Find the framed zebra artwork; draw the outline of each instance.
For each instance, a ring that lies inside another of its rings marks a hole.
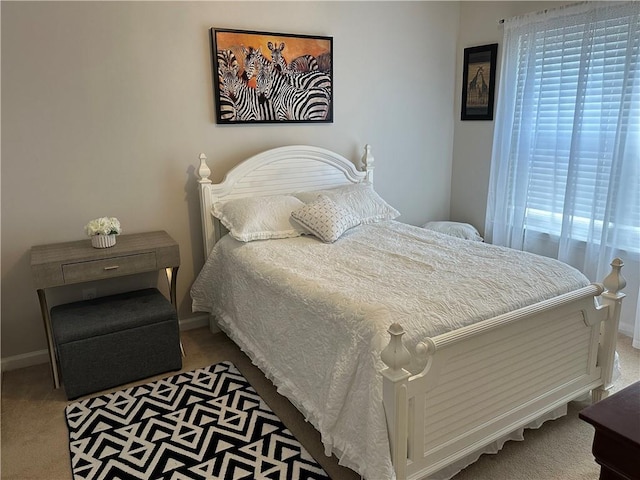
[[[493,120],[493,114],[497,52],[498,44],[491,44],[482,46],[467,48],[464,51],[463,79],[461,120]]]
[[[217,124],[288,123],[333,122],[333,37],[211,28],[213,79]]]

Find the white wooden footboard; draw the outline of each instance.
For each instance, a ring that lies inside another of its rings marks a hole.
[[[403,329],[396,323],[389,330],[392,340],[381,356],[388,368],[383,371],[385,411],[389,428],[392,457],[398,480],[424,478],[459,460],[517,429],[521,428],[542,415],[590,391],[595,401],[604,397],[611,382],[621,301],[625,294],[619,292],[626,284],[620,273],[622,262],[617,258],[612,264],[613,271],[603,282],[604,288],[597,284],[467,327],[423,341],[417,348],[417,355],[426,358],[426,366],[420,374],[412,376],[402,368],[409,364],[410,354],[402,344]]]

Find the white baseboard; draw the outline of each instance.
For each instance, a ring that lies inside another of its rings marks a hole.
[[[49,354],[47,349],[41,350],[13,356],[4,358],[1,361],[1,369],[3,372],[15,370],[41,364],[48,363],[49,361]]]
[[[15,370],[49,362],[49,354],[47,349],[35,351],[3,358],[1,360],[1,370],[2,372]],[[202,313],[179,321],[180,330],[184,331],[202,327],[209,327],[209,313]]]
[[[185,319],[179,320],[180,330],[182,331],[191,330],[196,328],[205,327],[209,325],[209,313],[200,313]]]
[[[633,338],[634,334],[634,327],[626,324],[620,323],[619,327],[618,332],[623,334],[626,336]]]

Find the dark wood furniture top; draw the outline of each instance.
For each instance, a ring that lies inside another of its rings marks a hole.
[[[582,410],[578,417],[595,427],[595,432],[592,452],[596,460],[601,466],[600,480],[640,480],[640,382],[636,382],[622,390]]]

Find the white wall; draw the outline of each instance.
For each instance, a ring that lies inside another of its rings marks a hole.
[[[455,96],[460,95],[456,78],[459,3],[451,2],[2,2],[1,6],[2,62],[2,218],[2,318],[2,358],[28,357],[47,348],[29,264],[29,250],[32,245],[84,238],[82,228],[89,219],[105,215],[118,217],[127,233],[164,228],[180,243],[182,263],[178,277],[179,316],[183,320],[191,316],[189,289],[203,262],[195,173],[198,154],[204,151],[211,159],[214,180],[220,180],[228,169],[246,157],[268,148],[293,143],[306,143],[331,148],[348,157],[359,158],[364,143],[371,143],[376,160],[375,180],[378,192],[403,213],[401,220],[415,224],[449,215]],[[211,26],[334,36],[335,123],[318,125],[217,126],[214,121],[209,32]],[[98,288],[99,295],[121,287],[118,283]],[[67,295],[80,298],[77,289]]]

